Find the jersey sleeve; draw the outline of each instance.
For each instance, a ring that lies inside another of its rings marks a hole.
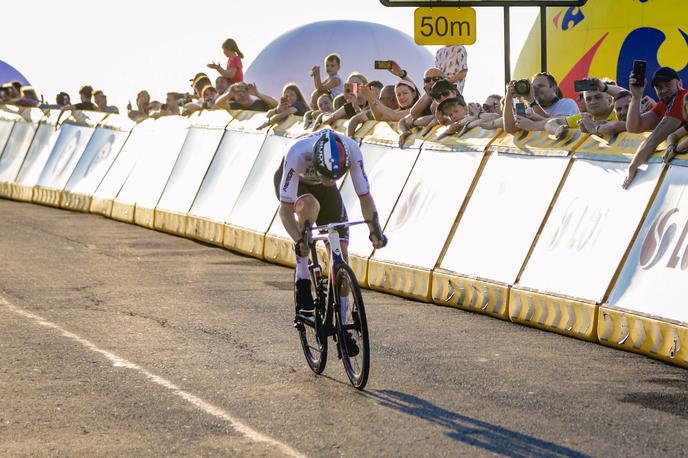
[[[364,168],[362,153],[357,143],[353,139],[349,139],[348,144],[350,151],[351,159],[350,174],[355,191],[359,197],[366,195],[370,193],[370,186],[368,178]]]
[[[299,181],[299,175],[303,172],[304,166],[300,152],[302,148],[301,142],[295,142],[290,148],[287,153],[283,165],[283,172],[279,191],[281,203],[292,204],[296,201]]]

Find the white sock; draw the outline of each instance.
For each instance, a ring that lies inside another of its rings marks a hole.
[[[297,256],[296,269],[296,279],[310,279],[310,276],[308,268],[308,257],[303,257]]]

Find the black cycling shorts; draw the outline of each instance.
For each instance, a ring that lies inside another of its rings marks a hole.
[[[320,205],[320,211],[316,223],[318,225],[325,225],[330,223],[343,222],[349,221],[346,211],[339,189],[335,186],[313,185],[304,183],[299,181],[297,192],[297,196],[301,196],[307,194],[313,195]],[[280,199],[280,186],[283,174],[283,160],[274,176],[274,188],[275,194],[278,200]],[[348,227],[340,227],[338,230],[340,236],[340,240],[349,240],[349,231]]]

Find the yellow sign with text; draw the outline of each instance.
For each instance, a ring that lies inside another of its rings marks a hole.
[[[432,8],[422,7],[416,9],[414,13],[414,38],[417,45],[467,45],[474,44],[476,40],[476,14],[475,9],[468,7],[455,8],[443,7]]]

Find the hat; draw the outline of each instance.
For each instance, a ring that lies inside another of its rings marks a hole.
[[[453,91],[459,93],[458,88],[453,84],[446,80],[440,80],[435,82],[430,91],[431,97],[435,98],[445,92],[449,91]]]
[[[681,79],[677,72],[673,69],[669,67],[661,67],[654,72],[652,79],[652,83],[654,87],[658,81],[668,82],[675,79],[679,80]]]
[[[195,93],[200,96],[203,88],[212,84],[208,76],[204,73],[197,73],[192,82],[192,87]]]

